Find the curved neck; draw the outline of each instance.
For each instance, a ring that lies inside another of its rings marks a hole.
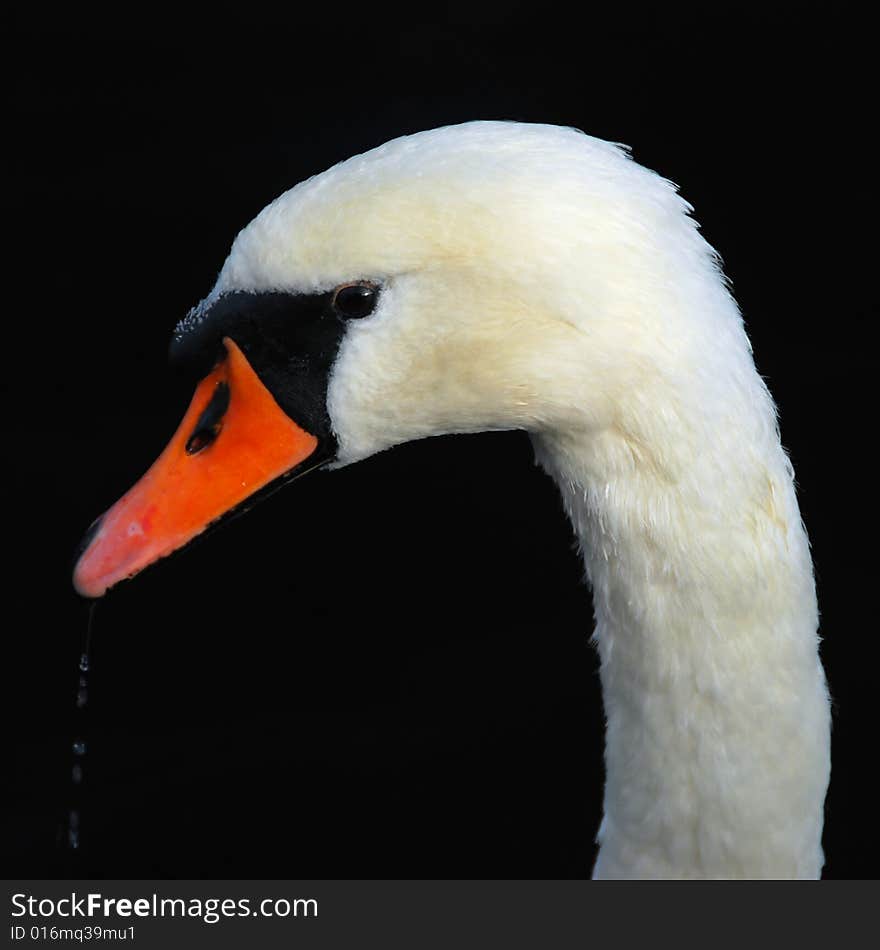
[[[678,475],[652,467],[621,432],[552,432],[533,437],[538,460],[558,483],[566,509],[579,537],[594,598],[595,628],[606,717],[606,785],[595,877],[818,877],[823,861],[821,846],[822,810],[829,772],[829,712],[824,676],[817,654],[817,614],[809,549],[795,499],[790,467],[772,426],[766,443],[726,453],[722,443],[704,447],[691,459],[679,459]]]

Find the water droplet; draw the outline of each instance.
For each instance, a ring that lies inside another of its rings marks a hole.
[[[79,830],[79,811],[73,808],[69,813],[67,839],[68,844],[70,848],[76,850],[79,846],[80,841]]]
[[[71,748],[73,756],[70,775],[73,788],[72,793],[73,803],[80,807],[74,807],[69,810],[66,824],[60,829],[69,848],[73,850],[81,849],[81,816],[80,811],[83,801],[84,760],[88,749],[86,739],[83,732],[87,717],[84,712],[79,712],[75,718],[79,725],[72,741]],[[83,711],[88,703],[88,675],[90,666],[91,641],[95,607],[95,601],[90,605],[85,637],[78,660],[76,706],[76,710]]]

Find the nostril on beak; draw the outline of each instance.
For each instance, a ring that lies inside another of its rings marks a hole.
[[[219,434],[223,424],[219,422],[210,428],[203,428],[195,430],[186,443],[185,450],[188,455],[193,455],[197,454],[212,444]]]
[[[217,383],[211,399],[207,406],[200,416],[192,433],[186,443],[185,450],[188,455],[195,455],[213,443],[222,429],[222,419],[228,409],[230,400],[230,391],[227,383],[222,381]]]

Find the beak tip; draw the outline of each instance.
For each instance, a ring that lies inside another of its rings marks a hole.
[[[105,514],[99,516],[89,527],[75,549],[73,557],[72,583],[76,593],[85,598],[94,599],[103,596],[107,588],[99,583],[95,583],[88,578],[84,569],[86,557],[85,556],[93,544],[104,522]]]
[[[82,559],[75,564],[72,576],[72,582],[75,592],[81,597],[92,600],[102,597],[108,589],[109,585],[102,583],[100,578],[95,578],[89,577],[87,572],[83,568]]]
[[[106,591],[98,588],[92,588],[88,585],[83,583],[77,579],[76,574],[74,574],[73,585],[75,592],[81,597],[88,600],[95,600],[101,598]]]

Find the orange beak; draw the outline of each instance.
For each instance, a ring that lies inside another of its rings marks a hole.
[[[74,566],[73,585],[82,596],[97,599],[118,581],[130,578],[154,562],[183,547],[243,501],[280,478],[309,470],[302,465],[317,452],[318,439],[296,425],[282,410],[264,386],[235,342],[225,337],[226,356],[198,386],[186,414],[171,441],[146,474],[95,523],[85,541],[85,547]]]

